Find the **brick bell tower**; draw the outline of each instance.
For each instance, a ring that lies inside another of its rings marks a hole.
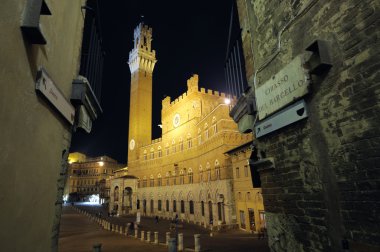
[[[152,38],[152,29],[142,23],[141,23],[134,29],[134,47],[129,54],[129,60],[128,62],[131,74],[130,104],[129,119],[129,135],[128,158],[128,166],[134,167],[133,163],[138,159],[140,147],[151,143],[152,121],[152,76],[154,67],[156,62],[155,50],[152,50],[151,46]]]

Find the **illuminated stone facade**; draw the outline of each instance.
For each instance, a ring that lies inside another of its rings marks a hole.
[[[108,202],[109,198],[109,184],[107,187],[107,181],[114,171],[122,167],[117,161],[107,156],[102,156],[93,158],[87,157],[83,154],[79,153],[70,153],[69,158],[69,179],[68,177],[65,193],[70,194],[76,193],[79,200],[88,200],[88,197],[92,195],[99,195],[100,203]]]
[[[252,165],[249,160],[250,160],[252,153],[252,143],[247,143],[227,152],[230,157],[231,157],[234,183],[234,193],[237,218],[237,223],[241,229],[255,233],[260,232],[262,228],[266,228],[265,218],[265,214],[261,189],[261,182],[260,177],[256,170],[251,169]]]
[[[205,225],[213,224],[213,226],[232,225],[236,224],[235,202],[233,192],[233,178],[230,158],[223,153],[242,144],[252,141],[252,135],[239,133],[236,125],[229,116],[230,106],[226,99],[226,95],[217,91],[207,90],[198,87],[198,76],[194,75],[187,82],[187,91],[172,102],[170,96],[162,100],[162,138],[150,140],[151,132],[152,96],[151,92],[153,67],[156,60],[150,46],[151,35],[152,30],[146,26],[140,24],[135,31],[135,48],[131,51],[129,63],[132,75],[131,80],[131,95],[128,162],[128,168],[130,177],[116,176],[111,183],[111,199],[110,210],[116,210],[118,214],[134,213],[139,211],[144,215],[157,215],[172,218],[177,214],[182,219]],[[132,195],[130,205],[126,207],[129,195]]]

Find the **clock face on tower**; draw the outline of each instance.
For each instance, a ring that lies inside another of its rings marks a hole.
[[[133,139],[132,138],[129,144],[130,151],[131,149],[132,151],[135,147],[135,140]]]
[[[180,124],[180,116],[177,112],[173,118],[173,125],[174,127],[178,127]]]

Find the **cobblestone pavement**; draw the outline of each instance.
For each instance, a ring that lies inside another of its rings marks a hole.
[[[142,216],[139,231],[139,237],[142,231],[151,231],[153,240],[153,232],[159,232],[159,243],[165,243],[166,236],[166,232],[171,232],[171,237],[176,237],[176,232],[183,233],[184,245],[185,248],[194,249],[194,234],[201,234],[201,249],[205,250],[222,252],[249,251],[265,252],[270,251],[267,244],[267,239],[258,239],[257,236],[240,230],[230,230],[222,232],[213,232],[213,236],[210,238],[210,230],[204,228],[198,225],[185,222],[179,222],[179,228],[176,230],[170,230],[170,220],[160,219],[158,223],[155,222],[154,218]],[[134,222],[137,216],[108,217],[107,211],[102,207],[98,205],[94,205],[76,204],[75,207],[83,210],[94,215],[100,212],[102,213],[102,218],[113,224],[125,226],[130,222]],[[126,238],[122,236],[126,239],[137,241],[144,245],[144,243],[138,240],[131,238]],[[118,235],[105,230],[104,232],[108,232],[116,236]],[[164,248],[167,252],[167,247],[160,246],[160,248]],[[65,218],[62,219],[62,224],[64,224]],[[68,208],[67,206],[63,208]]]
[[[92,221],[86,216],[77,212],[74,208],[66,206],[63,208],[63,212],[61,218],[59,245],[58,251],[63,252],[86,252],[93,251],[93,246],[96,244],[102,244],[101,251],[104,252],[120,252],[124,251],[143,252],[149,251],[167,252],[168,248],[164,246],[159,246],[151,244],[119,234],[104,230],[96,222]]]

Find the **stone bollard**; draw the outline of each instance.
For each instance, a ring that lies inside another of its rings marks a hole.
[[[166,232],[166,245],[168,246],[169,245],[170,233],[171,232]]]
[[[146,242],[150,243],[151,237],[151,232],[149,231],[147,231],[147,237]]]
[[[158,237],[158,232],[154,232],[154,244],[158,244],[157,245],[159,244]]]
[[[200,252],[201,250],[200,238],[200,234],[194,234],[194,242],[195,246],[194,251],[196,252]]]
[[[139,230],[135,229],[135,237],[137,240],[138,236],[138,231]]]
[[[93,252],[101,252],[101,248],[102,244],[97,244],[93,245]]]
[[[169,240],[168,251],[171,252],[177,252],[176,239],[177,238],[170,238]]]
[[[179,233],[178,236],[178,251],[183,251],[183,233]]]
[[[145,237],[145,231],[141,231],[141,241],[144,241],[145,239],[144,235]]]

